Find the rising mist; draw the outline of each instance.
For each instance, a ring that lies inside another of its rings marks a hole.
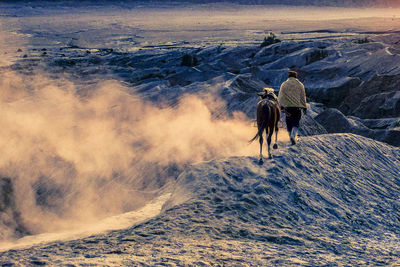
[[[213,110],[220,110],[224,103],[210,96],[201,98],[191,95],[183,96],[178,105],[174,107],[144,102],[139,96],[128,93],[129,89],[114,81],[102,81],[98,87],[85,97],[77,96],[75,85],[67,80],[54,81],[42,75],[25,77],[12,72],[6,72],[0,78],[1,93],[0,98],[0,126],[2,130],[0,142],[0,174],[13,180],[17,209],[22,214],[23,223],[31,233],[67,229],[84,222],[136,209],[155,196],[173,180],[185,166],[192,163],[221,157],[256,154],[258,150],[257,144],[249,145],[248,140],[254,135],[256,130],[248,119],[241,113],[234,114],[233,118],[223,117],[213,118]]]

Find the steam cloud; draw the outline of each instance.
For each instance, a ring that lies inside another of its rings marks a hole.
[[[212,118],[213,111],[224,105],[210,96],[201,98],[191,95],[184,96],[176,107],[171,107],[146,103],[137,96],[128,93],[128,89],[113,81],[107,81],[100,84],[96,90],[84,97],[77,96],[75,86],[67,81],[57,81],[50,80],[41,75],[29,78],[10,72],[4,72],[0,78],[0,125],[1,129],[0,148],[0,174],[13,179],[17,207],[21,214],[24,223],[32,233],[58,230],[102,217],[132,210],[139,207],[164,190],[184,166],[191,163],[222,157],[244,155],[254,155],[258,150],[258,144],[248,145],[248,140],[255,134],[256,130],[245,116],[239,113],[235,114],[233,118]]]

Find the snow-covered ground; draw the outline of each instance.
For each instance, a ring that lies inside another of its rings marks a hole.
[[[399,91],[400,63],[400,22],[397,9],[363,9],[245,6],[215,4],[205,5],[168,4],[156,7],[144,4],[81,4],[74,6],[38,3],[0,3],[0,83],[1,91],[0,194],[0,261],[4,266],[37,264],[70,265],[325,265],[375,265],[400,264],[400,205],[399,148],[387,144],[400,146],[400,102]],[[296,69],[305,85],[311,101],[307,116],[302,120],[302,136],[297,146],[288,147],[285,129],[280,130],[280,149],[273,151],[274,157],[262,166],[257,164],[258,145],[246,143],[255,133],[253,122],[257,93],[266,86],[278,89],[289,69]],[[281,42],[260,48],[261,41],[272,31]],[[184,54],[198,61],[191,67],[181,65]]]

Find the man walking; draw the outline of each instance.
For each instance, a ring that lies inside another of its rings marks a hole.
[[[286,115],[286,122],[287,128],[290,138],[292,145],[296,145],[296,137],[298,133],[299,125],[300,120],[302,115],[302,109],[305,115],[307,109],[306,102],[306,97],[304,85],[297,79],[297,72],[293,71],[289,71],[288,75],[288,79],[281,85],[278,97],[278,101],[280,105],[282,110]]]

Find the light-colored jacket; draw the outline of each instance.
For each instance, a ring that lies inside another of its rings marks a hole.
[[[283,82],[280,88],[278,99],[279,105],[285,107],[293,107],[306,108],[306,97],[304,85],[296,78],[292,77],[290,77],[284,82]]]

